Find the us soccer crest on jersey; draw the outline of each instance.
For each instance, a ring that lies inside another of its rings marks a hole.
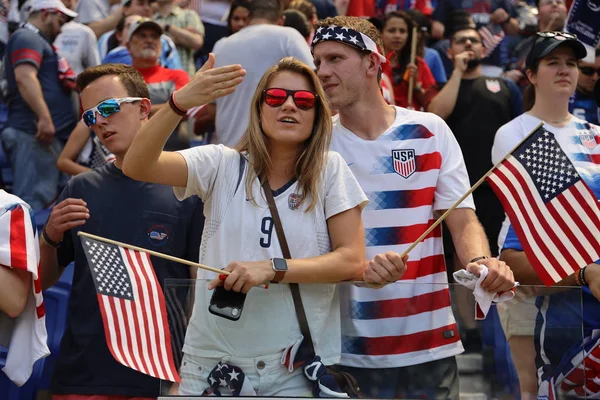
[[[395,172],[401,176],[407,178],[411,176],[416,170],[416,158],[414,149],[404,149],[400,150],[392,150],[393,167]]]
[[[496,93],[500,92],[501,88],[500,83],[498,80],[486,79],[485,81],[487,89],[492,93]]]

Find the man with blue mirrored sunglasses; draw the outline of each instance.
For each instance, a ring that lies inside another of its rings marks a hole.
[[[40,267],[43,289],[53,286],[69,263],[74,262],[76,271],[69,306],[69,318],[56,363],[51,389],[53,400],[89,399],[100,400],[135,398],[141,400],[155,399],[160,393],[160,380],[120,364],[112,355],[107,345],[104,326],[92,275],[86,258],[81,249],[79,230],[192,261],[197,261],[204,221],[201,201],[196,197],[179,203],[170,186],[136,181],[124,175],[121,169],[124,157],[139,129],[147,123],[152,107],[147,86],[141,74],[134,67],[121,64],[107,64],[89,68],[78,76],[77,84],[80,91],[84,122],[90,127],[101,142],[116,157],[114,162],[73,177],[61,194],[40,236]],[[210,102],[231,85],[240,81],[222,78],[227,68],[198,72],[193,79],[203,82],[198,94]],[[195,271],[173,262],[158,258],[152,260],[154,272],[161,285],[168,279],[186,279],[195,277]],[[187,291],[171,288],[168,293],[184,305]],[[170,326],[175,327],[187,321],[170,316]],[[172,97],[167,105],[185,114]],[[184,316],[188,314],[180,306],[175,313]],[[175,364],[179,364],[180,352],[174,351]]]
[[[120,111],[121,109],[120,105],[123,103],[130,103],[137,102],[143,99],[140,97],[127,97],[123,98],[117,98],[104,100],[94,107],[83,112],[82,117],[83,122],[89,127],[93,126],[97,122],[96,115],[97,114],[101,115],[102,117],[106,118],[115,113]]]

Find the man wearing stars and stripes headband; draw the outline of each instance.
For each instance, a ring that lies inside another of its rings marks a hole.
[[[346,26],[328,25],[330,26],[321,26],[316,29],[312,44],[313,47],[320,42],[329,40],[342,42],[361,51],[370,52],[378,56],[381,62],[386,64],[387,60],[382,54],[382,46],[378,46],[369,36]]]
[[[402,279],[400,283],[387,285],[379,289],[346,285],[342,289],[342,302],[349,304],[342,327],[342,366],[355,377],[365,396],[371,398],[413,398],[452,399],[458,397],[458,372],[455,356],[463,351],[457,327],[452,314],[440,228],[435,230],[410,253],[407,264],[400,256],[432,223],[440,213],[451,207],[469,188],[469,180],[459,145],[445,122],[435,115],[387,105],[379,88],[380,68],[384,61],[381,36],[372,24],[359,18],[336,17],[317,22],[312,48],[317,74],[324,88],[330,106],[339,112],[334,124],[331,148],[342,155],[371,201],[363,213],[368,264],[364,277],[365,281],[384,285]],[[473,201],[469,195],[447,219],[460,259],[469,271],[476,274],[487,267],[488,273],[481,286],[491,292],[506,291],[514,286],[512,271],[502,262],[491,258],[486,236],[475,215]]]

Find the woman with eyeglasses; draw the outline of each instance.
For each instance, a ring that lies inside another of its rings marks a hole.
[[[600,264],[593,263],[556,284],[560,286],[581,286],[581,290],[565,290],[552,295],[526,299],[508,310],[509,327],[514,337],[509,342],[516,361],[523,398],[534,398],[540,396],[548,396],[548,386],[553,380],[558,383],[561,376],[574,383],[565,392],[565,398],[576,398],[588,388],[599,387],[592,381],[600,378],[598,374],[590,372],[587,376],[570,375],[571,358],[582,343],[582,337],[586,337],[600,326]],[[580,77],[578,61],[585,57],[586,49],[574,34],[563,32],[539,32],[526,59],[526,75],[531,84],[526,90],[532,100],[527,112],[509,122],[498,130],[492,151],[492,162],[497,163],[543,121],[546,130],[553,134],[566,155],[595,195],[600,200],[600,128],[576,116],[569,112],[569,100],[575,91]],[[542,285],[542,281],[529,262],[515,231],[507,219],[501,233],[501,259],[511,266],[517,280],[524,285]],[[541,184],[550,185],[558,190],[568,183],[553,176],[551,164]],[[530,155],[529,163],[545,162],[548,156],[542,151]],[[558,384],[555,391],[565,390],[565,386]],[[542,371],[540,379],[536,379],[536,371]],[[557,162],[553,168],[565,168]],[[557,392],[556,398],[564,397]],[[535,393],[539,385],[541,392]],[[581,359],[573,365],[579,365]]]
[[[335,283],[354,279],[361,276],[366,261],[361,212],[368,201],[350,170],[339,154],[328,151],[331,135],[331,116],[321,85],[310,67],[293,58],[284,58],[262,76],[250,105],[250,121],[245,133],[235,150],[219,145],[202,146],[174,153],[161,151],[168,135],[186,109],[203,104],[209,96],[204,89],[205,82],[215,79],[229,80],[228,76],[212,77],[210,67],[197,74],[189,84],[174,93],[169,107],[161,110],[138,133],[124,161],[123,172],[134,179],[172,185],[179,199],[198,195],[205,203],[206,224],[200,249],[200,263],[230,272],[228,276],[198,271],[198,278],[211,280],[197,283],[194,309],[186,335],[180,395],[222,394],[212,383],[218,362],[241,369],[253,389],[244,393],[265,396],[311,396],[311,386],[300,369],[289,369],[302,339],[288,283],[299,283],[304,306],[317,353],[326,365],[337,363],[340,357],[340,307]],[[210,314],[208,309],[212,290],[221,285],[231,291],[248,293],[240,320],[235,322]],[[280,242],[261,184],[268,183],[280,215],[292,258],[283,260]],[[215,63],[211,54],[208,64]]]

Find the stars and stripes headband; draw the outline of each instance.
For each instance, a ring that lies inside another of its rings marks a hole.
[[[359,50],[372,52],[378,56],[382,63],[386,63],[387,59],[382,55],[375,42],[368,36],[360,32],[347,27],[342,27],[334,25],[328,26],[320,26],[316,31],[311,45],[312,49],[317,44],[323,41],[337,41],[346,44]]]

